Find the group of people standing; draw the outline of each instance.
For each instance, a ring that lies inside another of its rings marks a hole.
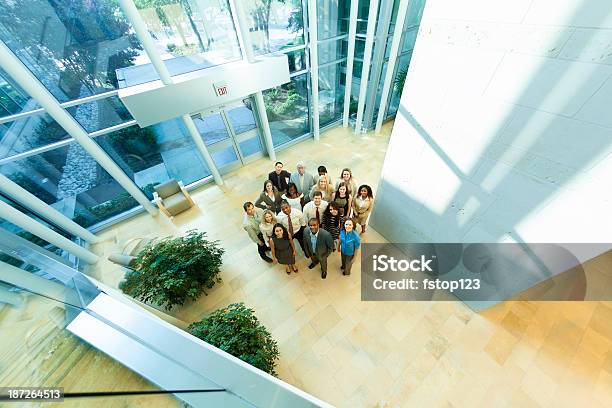
[[[275,262],[284,265],[287,274],[298,272],[294,239],[298,242],[304,254],[311,259],[310,270],[320,263],[323,280],[327,275],[327,257],[337,249],[341,256],[341,268],[344,275],[350,275],[351,269],[355,254],[360,246],[360,238],[356,231],[358,223],[361,227],[361,233],[365,233],[367,220],[372,208],[374,200],[371,187],[365,184],[358,187],[349,168],[343,169],[338,180],[334,184],[325,166],[318,166],[316,177],[307,171],[303,162],[297,163],[295,172],[291,173],[285,170],[282,162],[276,162],[274,171],[270,172],[261,192],[255,203],[245,202],[243,206],[245,213],[243,223],[243,227],[253,242],[257,244],[260,257],[270,263]],[[271,259],[266,253],[271,252]]]

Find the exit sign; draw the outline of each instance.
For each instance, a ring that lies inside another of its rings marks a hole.
[[[227,95],[228,91],[227,83],[225,82],[220,82],[218,83],[214,83],[213,85],[217,96],[223,96]]]

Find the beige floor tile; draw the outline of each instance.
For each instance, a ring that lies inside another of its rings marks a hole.
[[[542,406],[548,406],[552,401],[556,391],[556,383],[547,375],[537,367],[534,366],[526,372],[522,382],[520,388],[523,391],[535,402]]]
[[[602,371],[594,387],[593,399],[604,405],[608,406],[612,406],[612,374],[605,371]]]

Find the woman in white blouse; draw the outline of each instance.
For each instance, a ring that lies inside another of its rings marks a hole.
[[[286,200],[292,208],[302,211],[303,203],[303,199],[304,195],[298,192],[297,185],[294,183],[288,183],[286,193],[282,195],[282,199]]]
[[[262,221],[259,226],[261,232],[263,236],[266,246],[270,247],[270,240],[273,233],[274,225],[277,224],[277,221],[274,214],[271,210],[265,210],[262,217]]]

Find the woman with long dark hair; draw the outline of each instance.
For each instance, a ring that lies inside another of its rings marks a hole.
[[[334,251],[337,247],[336,243],[339,238],[341,226],[342,218],[338,206],[332,202],[327,207],[323,214],[322,227],[324,229],[330,233],[334,242]]]
[[[278,223],[274,227],[272,237],[270,241],[272,255],[273,261],[285,266],[285,273],[290,274],[292,270],[295,274],[299,271],[295,264],[295,259],[296,253],[292,237],[290,237],[286,228],[282,224]]]
[[[334,193],[332,202],[333,202],[337,205],[340,212],[341,217],[345,219],[351,217],[352,207],[352,196],[349,191],[347,184],[343,182],[338,184],[336,192]]]
[[[270,210],[277,214],[280,212],[280,206],[282,199],[281,195],[273,184],[271,180],[266,180],[264,183],[263,191],[261,192],[259,197],[256,201],[254,205],[265,210]]]

